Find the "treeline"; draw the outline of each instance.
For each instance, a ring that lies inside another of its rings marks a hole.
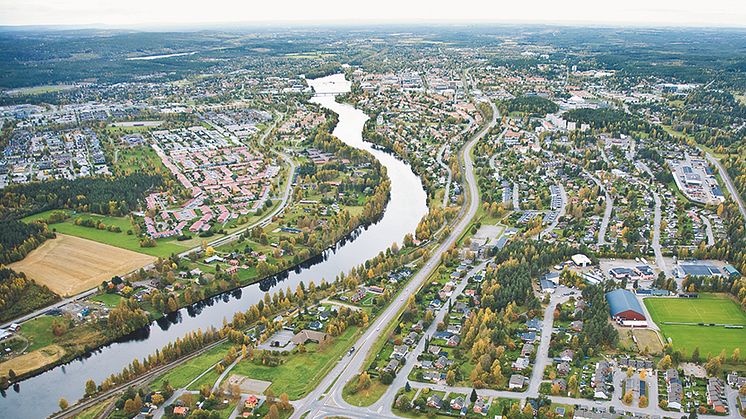
[[[48,239],[54,238],[55,234],[48,229],[46,224],[39,222],[34,222],[27,224],[23,222],[15,220],[0,222],[0,263],[6,264],[21,260],[30,252]]]
[[[37,182],[25,184],[11,185],[5,188],[0,196],[0,221],[18,219],[31,214],[53,209],[70,209],[82,212],[91,212],[105,215],[122,216],[135,209],[139,206],[148,190],[163,185],[163,177],[138,173],[134,173],[126,176],[120,177],[81,178],[73,180],[61,179],[44,182]]]
[[[55,302],[59,300],[59,296],[54,293],[45,286],[38,284],[31,279],[26,277],[24,273],[17,273],[11,269],[0,266],[0,322],[4,322]]]
[[[580,350],[587,356],[592,356],[601,352],[602,348],[615,348],[619,338],[618,332],[609,321],[609,308],[605,296],[605,292],[610,290],[601,285],[593,284],[588,284],[582,291],[582,295],[586,305],[582,315],[583,324],[583,328],[579,335]]]
[[[504,114],[511,112],[517,112],[526,113],[543,117],[547,114],[559,111],[559,106],[551,100],[535,95],[530,95],[528,96],[523,96],[505,101],[500,104],[501,113]]]

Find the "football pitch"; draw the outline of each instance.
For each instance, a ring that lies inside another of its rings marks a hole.
[[[661,330],[665,340],[671,340],[674,349],[682,352],[685,356],[689,356],[694,349],[698,347],[703,358],[709,353],[716,357],[724,348],[728,357],[736,347],[746,350],[746,329],[727,329],[721,326],[701,326],[696,323],[706,323],[742,325],[746,326],[746,315],[736,303],[726,297],[713,294],[700,294],[699,298],[645,298],[644,302],[653,320]],[[667,322],[695,323],[694,325],[681,325],[663,324]]]

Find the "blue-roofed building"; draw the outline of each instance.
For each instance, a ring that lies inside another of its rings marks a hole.
[[[731,277],[735,277],[740,276],[740,273],[734,266],[730,265],[726,265],[722,268],[728,276]]]
[[[610,310],[611,317],[621,323],[628,321],[646,321],[644,312],[639,302],[633,293],[624,289],[617,289],[606,294],[606,297]]]

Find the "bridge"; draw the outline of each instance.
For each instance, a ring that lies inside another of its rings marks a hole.
[[[320,97],[331,96],[336,96],[342,94],[349,93],[346,91],[340,91],[336,92],[320,92],[322,93],[316,92],[315,91],[314,96]]]

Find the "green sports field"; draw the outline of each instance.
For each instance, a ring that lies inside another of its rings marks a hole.
[[[698,346],[700,353],[703,358],[709,353],[716,357],[724,348],[728,357],[736,347],[746,350],[746,329],[727,329],[723,327],[710,327],[694,325],[668,325],[663,322],[708,323],[746,325],[746,315],[737,304],[727,297],[714,294],[700,294],[699,298],[686,299],[682,298],[645,298],[644,302],[652,318],[661,330],[665,340],[671,340],[675,349],[681,351],[686,357]]]

